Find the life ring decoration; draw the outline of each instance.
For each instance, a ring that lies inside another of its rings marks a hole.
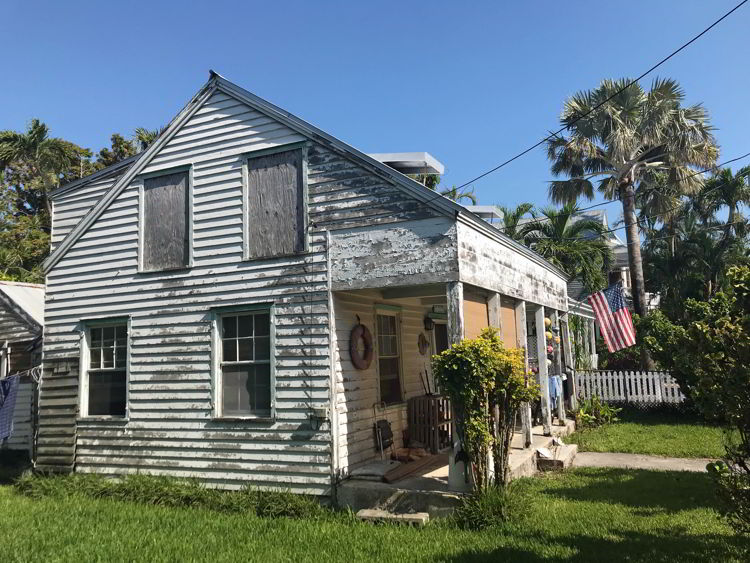
[[[357,370],[364,370],[370,367],[373,357],[373,342],[372,335],[369,329],[359,321],[359,317],[357,317],[357,323],[353,328],[350,335],[350,354],[352,363]],[[360,352],[359,345],[360,339],[363,343],[364,349]]]

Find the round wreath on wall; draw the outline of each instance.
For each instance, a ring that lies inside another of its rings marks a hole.
[[[371,364],[373,357],[373,341],[371,332],[366,326],[360,323],[358,318],[358,322],[353,328],[350,334],[350,354],[352,363],[356,369],[363,370],[367,369]],[[360,340],[363,344],[363,349],[360,351]]]
[[[420,333],[418,339],[418,348],[420,355],[426,355],[428,351],[429,347],[429,342],[424,333]]]

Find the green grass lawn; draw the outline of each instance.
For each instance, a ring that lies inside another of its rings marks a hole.
[[[694,416],[686,414],[655,412],[639,412],[635,410],[624,410],[619,414],[620,422],[589,430],[578,431],[566,438],[566,442],[579,444],[579,451],[636,453],[674,457],[701,458],[719,458],[724,454],[722,429],[704,424]]]
[[[2,548],[2,561],[311,561],[561,561],[744,561],[749,541],[736,537],[717,515],[712,483],[707,475],[615,469],[579,469],[572,472],[522,480],[518,484],[529,496],[532,506],[522,520],[499,528],[478,532],[459,530],[442,521],[420,529],[359,523],[346,514],[315,520],[269,519],[197,509],[156,507],[112,500],[79,497],[31,499],[20,495],[11,487],[0,487],[0,508],[5,530]]]

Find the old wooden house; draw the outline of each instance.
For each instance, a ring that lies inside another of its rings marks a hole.
[[[44,289],[43,285],[6,281],[0,281],[0,379],[16,376],[20,378],[12,415],[12,432],[10,436],[0,440],[0,448],[23,451],[33,456],[34,439],[36,427],[37,381],[39,377],[42,354],[42,342],[44,307]]]
[[[326,495],[354,468],[380,456],[372,437],[375,419],[389,420],[398,446],[408,431],[407,400],[424,394],[430,380],[429,355],[491,324],[500,327],[507,344],[525,346],[527,321],[567,310],[566,278],[562,272],[459,205],[437,194],[385,163],[363,153],[214,73],[148,149],[127,161],[59,189],[53,196],[52,254],[47,261],[44,357],[37,469],[121,474],[135,472],[197,477],[215,486],[236,487],[250,483]],[[372,337],[372,351],[350,346],[351,333],[360,323]]]

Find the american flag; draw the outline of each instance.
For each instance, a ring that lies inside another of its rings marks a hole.
[[[621,284],[618,283],[589,296],[587,300],[593,309],[600,325],[600,330],[609,351],[612,352],[635,345],[635,331],[630,313],[626,305]]]

